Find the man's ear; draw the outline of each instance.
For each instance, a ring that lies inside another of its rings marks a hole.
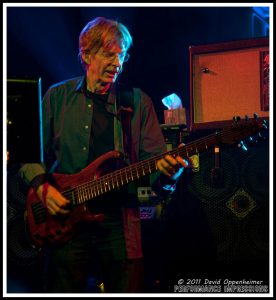
[[[82,59],[88,66],[90,64],[91,58],[91,54],[86,52],[83,52],[82,55]]]

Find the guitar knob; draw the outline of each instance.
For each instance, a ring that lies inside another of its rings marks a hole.
[[[257,113],[254,113],[253,117],[254,115],[254,120],[257,120],[258,118],[258,117]]]
[[[57,229],[56,232],[57,235],[59,235],[63,232],[59,229]]]

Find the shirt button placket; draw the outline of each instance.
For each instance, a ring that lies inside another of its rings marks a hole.
[[[88,110],[88,114],[92,113],[91,112],[92,104],[90,103],[87,104]],[[89,126],[90,125],[84,125],[84,129],[87,133],[88,132]],[[87,147],[85,146],[83,146],[82,150],[85,151],[87,150]]]

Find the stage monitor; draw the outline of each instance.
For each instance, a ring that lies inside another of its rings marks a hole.
[[[41,78],[35,79],[31,79],[15,78],[17,79],[8,78],[7,81],[7,159],[8,163],[38,163],[43,161],[42,136],[42,124],[41,120],[42,114],[41,106],[42,102],[41,89]]]

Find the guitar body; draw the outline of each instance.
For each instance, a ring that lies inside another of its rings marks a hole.
[[[87,203],[74,205],[72,202],[70,214],[55,216],[51,215],[38,197],[36,192],[32,187],[28,194],[26,203],[27,223],[32,240],[37,247],[48,245],[59,245],[64,243],[71,239],[75,232],[78,224],[84,221],[101,221],[105,218],[103,214],[95,214],[89,210]],[[66,191],[71,190],[75,187],[84,184],[89,181],[100,177],[105,173],[110,171],[110,166],[119,167],[117,166],[123,164],[121,153],[116,151],[110,151],[97,159],[79,173],[73,174],[61,174],[53,173],[54,185],[62,194],[66,195]]]

